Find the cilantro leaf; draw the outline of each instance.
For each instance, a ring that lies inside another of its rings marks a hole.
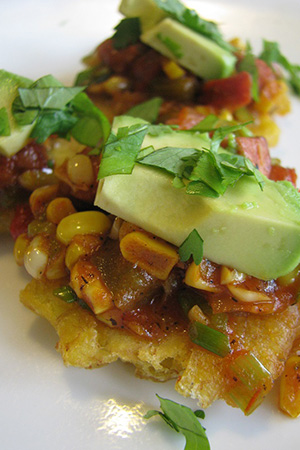
[[[131,117],[135,117],[140,118],[150,123],[154,123],[157,120],[159,113],[160,108],[162,104],[163,100],[161,97],[155,97],[151,99],[137,105],[133,107],[125,113]]]
[[[170,427],[184,435],[186,441],[185,450],[210,450],[210,445],[204,429],[200,423],[197,417],[203,418],[203,414],[198,411],[195,413],[189,408],[173,401],[157,396],[160,402],[161,411],[151,410],[143,417],[148,419],[158,414]]]
[[[46,75],[35,82],[28,88],[19,88],[19,94],[14,101],[12,107],[12,112],[16,122],[20,125],[26,125],[35,122],[31,137],[33,137],[40,143],[44,142],[51,134],[56,134],[61,137],[68,138],[72,135],[77,141],[85,145],[92,146],[98,145],[100,140],[105,141],[109,135],[110,127],[109,121],[103,113],[97,108],[83,91],[84,87],[65,87],[51,75]]]
[[[180,260],[185,262],[188,261],[191,256],[193,256],[193,259],[196,264],[199,265],[203,257],[203,240],[196,229],[194,229],[185,240],[181,245],[179,248],[179,254]]]
[[[117,174],[130,174],[132,171],[134,166],[144,138],[148,129],[148,124],[136,124],[129,127],[123,127],[118,130],[117,134],[111,133],[108,139],[104,149],[98,175],[98,179],[101,179],[107,176]]]
[[[9,120],[7,109],[4,107],[3,106],[0,110],[0,136],[9,136],[11,133],[10,125]]]
[[[261,59],[265,61],[268,65],[272,67],[273,63],[276,63],[286,70],[289,75],[288,81],[290,84],[296,95],[300,96],[300,66],[291,63],[281,52],[278,43],[265,40],[263,40],[263,48],[262,52],[259,57]]]
[[[112,36],[113,40],[113,44],[115,49],[121,49],[125,48],[130,45],[137,43],[139,39],[141,32],[140,22],[139,18],[134,17],[132,18],[126,18],[121,20],[118,25],[114,28],[116,31],[114,35]]]
[[[201,152],[196,149],[192,148],[165,147],[150,153],[142,158],[138,157],[138,162],[143,165],[152,166],[166,171],[175,177],[182,178],[189,178],[189,173],[192,169]]]
[[[255,56],[251,53],[247,52],[245,56],[240,62],[237,67],[238,71],[244,71],[248,72],[251,76],[252,80],[251,92],[253,100],[257,102],[259,99],[259,95],[258,74],[258,70],[255,62],[256,60]]]
[[[206,37],[210,39],[223,48],[231,52],[235,51],[233,46],[232,46],[223,39],[222,35],[217,26],[214,22],[205,20],[198,15],[196,11],[188,8],[178,0],[154,0],[158,7],[166,13],[172,18],[177,21],[189,28]]]

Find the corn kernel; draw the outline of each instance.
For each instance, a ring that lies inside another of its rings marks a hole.
[[[86,302],[95,314],[100,314],[114,307],[112,295],[103,280],[100,271],[95,266],[88,262],[79,260],[73,267],[71,271],[70,284],[76,293],[77,296]]]
[[[60,222],[57,227],[57,239],[64,244],[67,245],[69,244],[74,236],[80,234],[103,234],[107,233],[110,229],[111,225],[111,221],[108,216],[98,211],[84,211],[72,214],[64,218]]]
[[[70,270],[80,257],[91,254],[95,249],[99,248],[102,242],[98,236],[94,235],[78,235],[73,238],[71,242],[67,248],[65,258],[65,263],[68,269]]]
[[[15,242],[13,252],[16,263],[21,267],[24,263],[24,256],[27,249],[30,243],[30,239],[25,233],[18,236]]]
[[[65,264],[65,247],[60,249],[61,250],[51,257],[49,257],[47,265],[45,272],[45,275],[48,280],[56,280],[67,276],[67,270]]]
[[[150,274],[158,279],[165,280],[167,279],[171,271],[179,259],[177,251],[169,244],[157,238],[149,236],[148,234],[137,231],[128,234],[120,241],[120,249],[124,258],[134,264],[145,270]]]
[[[201,309],[198,305],[194,305],[189,311],[188,313],[188,317],[191,322],[199,322],[205,325],[207,325],[209,324],[209,320],[208,319],[205,315]]]
[[[241,283],[245,280],[246,276],[244,273],[240,272],[235,269],[231,269],[226,266],[222,266],[221,271],[220,283],[223,285],[229,284],[230,283],[237,284]]]
[[[185,283],[190,286],[198,289],[203,290],[210,292],[218,292],[221,290],[213,284],[206,281],[202,275],[201,269],[201,265],[196,265],[193,261],[188,268],[185,275]]]
[[[184,69],[181,67],[174,61],[166,59],[164,59],[162,64],[162,68],[165,73],[169,79],[173,80],[176,79],[183,77],[185,74],[186,73]]]
[[[70,181],[76,185],[80,185],[83,184],[89,186],[93,185],[94,179],[94,172],[91,160],[87,155],[83,154],[77,154],[68,160],[67,165],[67,173]]]
[[[24,257],[24,266],[27,271],[33,278],[38,279],[42,278],[46,269],[48,261],[48,242],[43,236],[39,235],[34,237],[27,248]]]
[[[246,303],[273,303],[273,300],[263,292],[253,291],[240,287],[234,285],[228,284],[227,287],[235,299],[241,302]]]
[[[46,209],[47,204],[57,196],[58,188],[57,183],[52,185],[44,186],[34,190],[30,196],[29,201],[30,207],[33,214],[36,218],[41,217],[44,213]]]
[[[71,200],[66,197],[57,197],[48,204],[46,211],[46,216],[48,221],[52,223],[57,224],[65,217],[71,214],[74,214],[76,211],[71,201]]]

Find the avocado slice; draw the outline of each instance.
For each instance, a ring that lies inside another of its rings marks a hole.
[[[155,3],[153,0],[122,0],[118,10],[126,17],[131,18],[136,17],[140,18],[141,28],[143,32],[151,28],[155,25],[166,16],[166,13],[161,10]]]
[[[300,263],[300,196],[289,182],[276,182],[266,179],[263,192],[252,177],[242,177],[234,187],[228,188],[224,195],[216,199],[205,197],[188,195],[183,190],[172,187],[172,178],[161,171],[137,164],[130,175],[111,175],[100,182],[95,200],[95,204],[104,210],[135,224],[175,245],[180,246],[193,229],[197,229],[204,241],[204,256],[214,262],[232,267],[263,280],[275,279],[292,271]],[[181,142],[176,145],[183,147],[195,147],[198,138],[198,148],[205,147],[205,139],[196,133],[183,134],[173,131],[172,135],[164,134],[160,137],[146,135],[143,146],[153,145],[156,149],[176,143],[176,133]],[[138,119],[122,117],[114,119],[113,130],[116,131],[121,126],[142,122]]]
[[[172,18],[165,12],[152,0],[122,0],[121,4],[119,8],[120,12],[127,17],[138,17],[140,20],[142,32],[140,40],[167,57],[174,60],[193,73],[207,80],[227,77],[231,75],[235,67],[236,60],[235,56],[228,51],[224,49],[210,39],[196,32]]]
[[[165,18],[156,25],[141,35],[141,41],[150,46],[165,56],[174,60],[187,69],[206,80],[223,78],[231,75],[235,67],[236,59],[232,54],[222,48],[211,40],[190,29],[170,18]]]
[[[7,111],[11,131],[9,136],[0,136],[0,152],[7,157],[11,157],[21,149],[25,144],[30,135],[34,125],[34,123],[26,126],[19,126],[16,122],[11,112],[12,104],[18,94],[18,88],[22,87],[24,88],[28,87],[33,83],[30,79],[8,72],[4,70],[0,70],[0,109],[5,107]]]

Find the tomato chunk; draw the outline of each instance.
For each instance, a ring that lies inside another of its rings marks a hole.
[[[264,137],[237,137],[236,140],[238,147],[238,153],[248,158],[265,176],[269,177],[271,170],[271,159],[267,142]]]
[[[271,179],[275,181],[290,181],[296,188],[297,181],[297,177],[296,170],[293,168],[287,168],[283,167],[280,165],[274,165],[271,167],[270,178]]]
[[[206,82],[203,87],[204,103],[211,105],[217,108],[226,108],[232,111],[236,110],[251,103],[252,100],[251,93],[252,78],[248,72],[243,71],[227,78],[212,80]]]
[[[29,204],[20,204],[16,206],[15,213],[10,226],[10,233],[14,240],[16,240],[19,235],[27,232],[27,228],[29,224],[33,219],[33,215],[30,208]]]

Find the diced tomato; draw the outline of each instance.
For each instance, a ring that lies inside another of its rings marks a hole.
[[[264,137],[237,137],[236,140],[238,146],[237,151],[240,154],[248,158],[265,176],[269,177],[271,170],[271,159],[267,142]]]
[[[297,175],[295,169],[282,167],[281,165],[272,165],[271,170],[269,178],[275,181],[281,181],[285,180],[286,181],[290,181],[296,188],[297,180]]]
[[[13,158],[15,160],[16,166],[20,171],[36,169],[39,170],[43,168],[47,167],[47,155],[46,150],[44,146],[37,143],[33,141],[22,148]]]
[[[12,186],[16,183],[17,179],[17,173],[15,165],[15,161],[11,158],[8,158],[2,155],[0,155],[0,189],[1,189]]]
[[[104,64],[111,68],[114,72],[119,73],[123,73],[130,68],[130,66],[136,58],[142,54],[144,48],[143,44],[138,44],[130,45],[123,49],[118,50],[114,48],[112,39],[107,39],[99,46],[97,50],[100,60],[104,62]]]
[[[205,104],[211,105],[217,108],[226,108],[232,111],[236,110],[251,103],[252,99],[251,92],[252,80],[250,74],[247,72],[243,71],[227,78],[212,80],[206,82],[203,87],[203,100]]]
[[[136,80],[135,87],[138,90],[144,90],[154,78],[158,75],[161,70],[161,58],[159,54],[153,50],[149,49],[140,56],[135,59],[130,69],[131,72],[135,80]]]
[[[167,121],[167,124],[172,125],[178,125],[179,129],[186,130],[190,129],[204,119],[205,116],[194,108],[186,106],[181,109],[176,117],[172,118]]]
[[[276,76],[274,72],[270,66],[265,62],[263,60],[257,59],[256,59],[255,63],[257,68],[258,74],[258,81],[259,89],[261,90],[264,86],[272,81],[276,80]]]
[[[28,204],[19,204],[16,208],[14,217],[13,218],[10,227],[10,233],[14,240],[21,234],[27,232],[27,228],[29,224],[33,219],[33,215],[30,208]]]

